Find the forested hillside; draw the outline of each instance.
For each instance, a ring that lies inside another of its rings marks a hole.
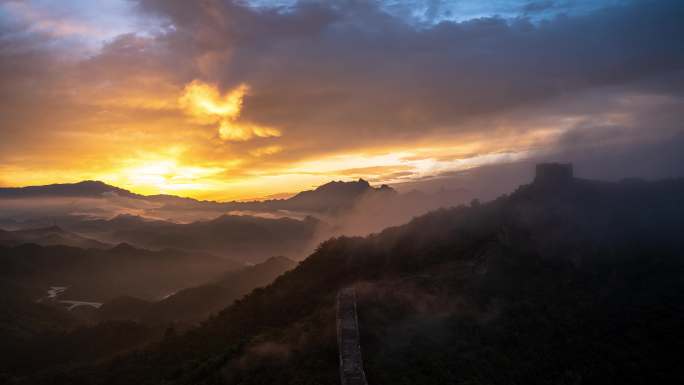
[[[17,383],[49,383],[53,378],[88,384],[221,384],[338,384],[333,300],[338,289],[351,285],[357,286],[362,347],[369,383],[426,384],[464,383],[485,384],[671,383],[684,379],[675,352],[682,348],[684,334],[679,326],[684,320],[684,238],[684,181],[606,183],[572,179],[555,183],[538,181],[494,201],[432,212],[408,223],[365,238],[337,238],[324,242],[308,259],[264,289],[258,289],[198,327],[182,334],[169,333],[163,341],[146,349],[97,366],[42,373]]]

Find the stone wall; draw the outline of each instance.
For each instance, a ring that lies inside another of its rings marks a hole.
[[[347,288],[339,291],[337,297],[337,331],[340,366],[340,377],[342,385],[367,385],[365,374],[363,368],[363,362],[361,353],[360,340],[356,307],[356,298],[354,288]]]

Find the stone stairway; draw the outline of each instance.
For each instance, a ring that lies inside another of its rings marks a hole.
[[[337,297],[337,331],[340,365],[340,376],[342,385],[367,385],[363,365],[360,343],[356,305],[356,298],[354,288],[346,288],[339,291]]]

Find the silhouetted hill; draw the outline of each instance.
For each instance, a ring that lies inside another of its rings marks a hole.
[[[123,320],[142,321],[145,316],[150,312],[154,302],[130,296],[121,296],[105,302],[98,310],[98,319],[103,320]]]
[[[273,257],[261,263],[226,273],[217,280],[210,283],[181,290],[157,302],[150,302],[131,297],[120,297],[104,304],[98,311],[99,319],[118,320],[134,320],[146,323],[195,322],[206,319],[209,315],[228,306],[233,302],[256,288],[268,285],[278,276],[296,266],[296,262],[284,257]]]
[[[112,186],[99,181],[81,181],[83,182],[64,184],[55,184],[40,186],[14,187],[0,187],[0,198],[10,198],[14,199],[23,198],[71,197],[100,197],[106,193],[115,193],[120,196],[131,197],[141,197],[141,195],[135,194],[127,190]]]
[[[324,211],[335,211],[352,208],[356,202],[365,195],[376,193],[395,194],[396,192],[391,187],[384,185],[378,188],[371,187],[369,183],[362,179],[355,182],[350,182],[334,181],[320,186],[313,190],[301,192],[290,198],[282,201],[275,201],[271,203],[281,209],[319,212]]]
[[[300,220],[285,218],[265,218],[250,216],[224,215],[209,221],[201,221],[184,224],[145,219],[140,217],[128,215],[120,215],[110,220],[87,220],[74,223],[68,227],[74,231],[113,243],[126,242],[139,247],[154,249],[172,248],[208,252],[232,258],[233,260],[256,262],[262,261],[275,254],[279,254],[300,259],[311,248],[320,225],[319,221],[311,217]]]
[[[329,213],[351,208],[355,202],[365,195],[376,193],[396,193],[391,187],[384,185],[377,188],[371,186],[367,181],[361,179],[355,182],[334,181],[320,186],[313,190],[304,191],[286,199],[278,199],[255,201],[241,201],[221,202],[200,200],[163,194],[153,195],[142,195],[97,181],[86,181],[70,184],[58,184],[42,186],[14,187],[6,187],[0,188],[0,199],[17,199],[50,198],[56,199],[67,198],[103,198],[124,197],[147,203],[153,206],[156,212],[169,212],[200,211],[219,212],[244,211],[269,212],[283,210],[299,211],[312,213],[321,212]]]
[[[287,199],[278,199],[255,201],[209,202],[169,196],[154,196],[156,200],[163,202],[167,205],[163,209],[188,210],[204,208],[222,209],[226,211],[273,211],[284,210],[314,213],[332,213],[345,209],[350,209],[358,200],[367,195],[377,193],[393,194],[397,192],[390,187],[385,185],[377,188],[371,186],[367,181],[361,179],[353,182],[333,181],[320,186],[313,190],[302,191]]]
[[[41,246],[34,244],[26,244],[14,247],[0,247],[0,279],[4,282],[12,282],[27,288],[44,293],[50,286],[67,286],[68,289],[60,299],[101,302],[122,295],[131,295],[154,299],[181,288],[193,286],[216,278],[224,271],[238,268],[242,265],[231,260],[197,252],[188,252],[177,250],[150,251],[123,244],[105,250],[83,249],[65,246]]]
[[[183,334],[172,334],[143,353],[128,355],[106,365],[59,373],[62,380],[81,383],[266,384],[338,384],[334,299],[338,289],[354,284],[357,288],[362,349],[369,383],[471,383],[475,384],[618,383],[680,383],[684,378],[676,352],[683,348],[684,294],[684,238],[684,180],[636,183],[603,183],[569,178],[559,183],[536,183],[520,187],[516,192],[491,202],[436,211],[366,238],[343,237],[326,241],[307,259],[263,289],[257,289],[200,326]],[[32,377],[30,383],[41,383],[42,378]]]
[[[66,368],[99,360],[110,359],[118,355],[141,347],[149,342],[159,340],[163,335],[163,330],[153,329],[147,326],[132,322],[105,322],[95,325],[85,325],[81,327],[65,330],[43,331],[38,337],[22,339],[13,338],[4,339],[0,351],[3,355],[3,369],[8,372],[20,372],[37,373],[53,368]],[[0,381],[10,381],[0,371]],[[56,379],[57,384],[65,383],[61,379]]]
[[[2,317],[0,317],[0,335],[3,341],[16,340],[22,340],[32,337],[49,330],[63,331],[76,326],[79,322],[64,309],[36,302],[36,292],[17,284],[2,280],[0,284],[0,306],[2,310]]]
[[[91,239],[83,237],[77,234],[66,231],[56,225],[51,227],[32,229],[10,231],[0,230],[0,245],[9,246],[14,246],[26,243],[34,243],[43,246],[60,245],[83,248],[93,248],[102,249],[111,247],[111,245]]]
[[[281,256],[272,257],[261,263],[238,270],[226,272],[216,283],[221,286],[235,288],[237,291],[246,293],[250,291],[255,287],[265,286],[283,273],[295,267],[297,263],[291,259]]]

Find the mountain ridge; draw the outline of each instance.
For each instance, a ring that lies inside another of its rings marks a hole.
[[[256,288],[265,286],[283,273],[295,267],[297,263],[289,258],[279,256],[268,259],[260,263],[227,272],[215,280],[205,284],[182,289],[156,302],[145,301],[138,298],[127,296],[117,298],[104,304],[98,312],[98,317],[103,320],[134,320],[142,322],[155,324],[172,322],[177,323],[191,323],[201,321],[211,314],[224,308]]]
[[[332,192],[338,194],[346,192],[355,193],[362,193],[372,189],[381,190],[394,190],[386,184],[376,188],[372,187],[369,182],[361,178],[356,181],[331,181],[323,184],[311,190],[303,190],[294,194],[290,198],[278,199],[248,200],[237,201],[233,200],[223,201],[205,200],[168,194],[152,194],[148,195],[140,194],[97,180],[87,180],[71,183],[59,183],[43,185],[34,185],[18,187],[0,187],[0,198],[17,198],[53,196],[64,197],[98,197],[105,193],[116,193],[122,196],[134,198],[168,199],[219,204],[246,204],[262,202],[280,202],[287,201],[300,195],[307,195],[313,193],[321,193]]]
[[[112,245],[82,236],[72,232],[67,231],[56,225],[51,226],[27,229],[9,231],[0,229],[0,245],[9,246],[14,246],[26,243],[34,243],[43,246],[49,246],[60,245],[76,247],[87,249],[91,248],[96,249],[105,249],[113,246]]]

